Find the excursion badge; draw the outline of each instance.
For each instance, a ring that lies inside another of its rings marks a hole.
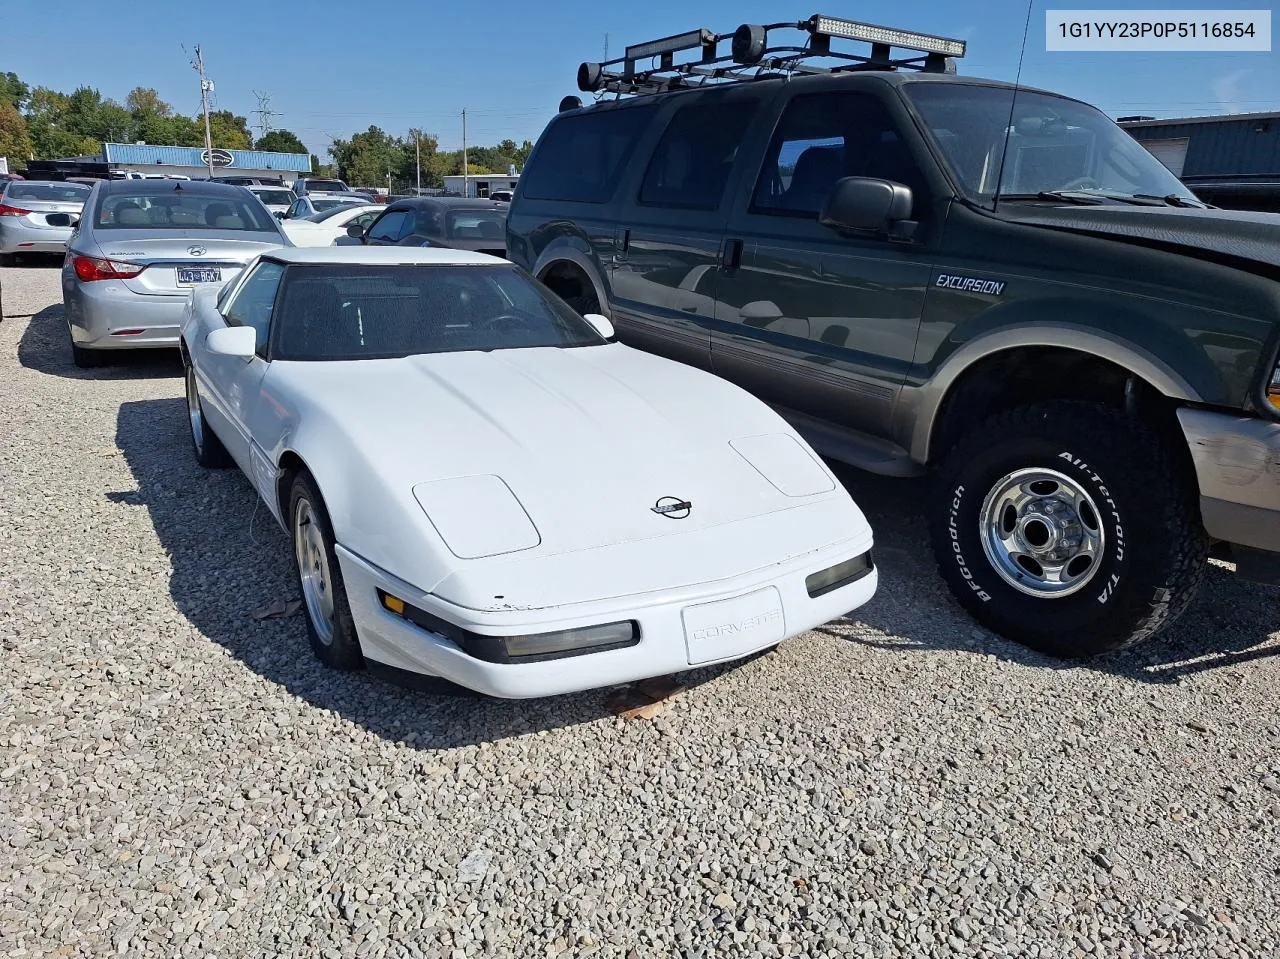
[[[942,273],[938,275],[934,283],[935,287],[963,292],[973,292],[996,296],[1002,296],[1006,283],[1003,281],[985,278]]]

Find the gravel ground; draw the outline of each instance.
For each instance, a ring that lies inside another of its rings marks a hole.
[[[1280,649],[1275,591],[1241,583],[1218,564],[1194,608],[1166,638],[1125,655],[1071,667],[1040,658],[976,628],[945,597],[925,544],[918,483],[847,477],[876,528],[883,580],[879,596],[859,613],[736,668],[698,671],[651,721],[614,716],[604,691],[521,704],[410,690],[367,674],[335,675],[312,661],[300,617],[258,620],[251,613],[294,593],[286,544],[238,473],[200,471],[190,457],[177,363],[157,355],[86,373],[71,366],[54,267],[4,270],[0,348],[0,641],[7,664],[0,682],[0,939],[6,955],[251,956],[758,956],[1278,956],[1277,884],[1280,880]]]

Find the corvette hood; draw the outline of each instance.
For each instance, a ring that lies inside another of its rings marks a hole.
[[[317,417],[351,449],[361,469],[376,471],[384,486],[418,502],[454,553],[464,559],[520,550],[550,554],[697,531],[811,503],[824,496],[849,499],[823,464],[777,415],[742,390],[708,374],[617,345],[569,349],[535,349],[439,354],[389,360],[273,364],[277,384],[298,399],[302,418]],[[506,547],[493,548],[490,520],[514,537]],[[673,503],[691,503],[690,509],[661,510]],[[833,529],[833,541],[851,534]]]
[[[1124,241],[1205,251],[1271,266],[1280,266],[1280,214],[1187,208],[1120,205],[1107,205],[1050,207],[1007,202],[999,207],[999,216],[1010,221],[1111,237]]]

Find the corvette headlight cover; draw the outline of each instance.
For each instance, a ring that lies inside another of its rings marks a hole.
[[[729,445],[758,472],[781,492],[788,497],[805,497],[834,489],[835,482],[819,461],[792,436],[785,432],[733,439]]]
[[[533,521],[513,492],[501,478],[495,475],[471,475],[438,480],[420,484],[413,488],[414,496],[447,547],[456,556],[463,559],[475,559],[522,551],[539,546],[541,539]]]

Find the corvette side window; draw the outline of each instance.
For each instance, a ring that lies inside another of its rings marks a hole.
[[[284,266],[274,261],[263,261],[245,281],[222,315],[229,326],[248,326],[256,329],[257,354],[265,359],[272,313]]]

